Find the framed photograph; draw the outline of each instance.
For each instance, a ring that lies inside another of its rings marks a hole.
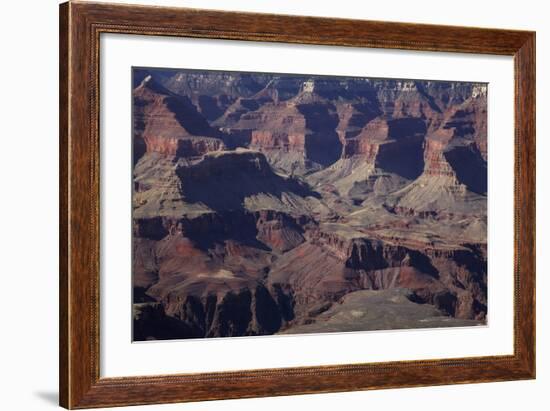
[[[528,379],[535,378],[535,32],[198,10],[193,9],[67,2],[60,7],[60,404],[69,409]]]

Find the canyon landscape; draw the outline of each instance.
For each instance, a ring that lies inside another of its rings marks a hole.
[[[481,83],[149,68],[133,68],[132,205],[133,341],[473,326],[485,325],[487,316],[487,84]]]

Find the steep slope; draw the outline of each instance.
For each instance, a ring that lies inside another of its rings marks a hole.
[[[411,242],[404,243],[391,238],[382,238],[375,232],[352,229],[344,224],[325,224],[308,233],[307,241],[279,258],[272,268],[268,280],[273,290],[283,290],[294,302],[294,323],[301,323],[310,317],[309,313],[320,307],[329,306],[350,292],[365,289],[381,290],[399,287],[410,289],[412,301],[430,303],[451,316],[466,319],[483,318],[484,314],[481,308],[486,304],[486,272],[482,263],[483,257],[478,250],[456,244],[434,245]],[[467,270],[474,270],[474,275]]]
[[[385,195],[402,187],[418,176],[423,166],[422,147],[425,130],[424,121],[416,119],[403,119],[387,121],[381,118],[375,118],[366,124],[356,137],[346,139],[341,159],[329,167],[307,177],[308,181],[316,187],[331,187],[337,191],[340,196],[352,198],[355,203],[359,203],[371,196],[378,196]]]
[[[224,131],[237,134],[250,134],[250,147],[263,152],[273,166],[289,174],[297,174],[302,175],[333,163],[341,156],[342,144],[336,129],[339,122],[338,107],[322,95],[330,95],[328,91],[321,80],[295,81],[278,79],[268,83],[265,88],[250,98],[237,100],[216,123],[223,126]],[[289,98],[289,94],[296,88],[295,95]]]
[[[382,290],[361,290],[348,293],[340,300],[322,312],[310,318],[310,322],[283,329],[279,334],[294,334],[340,332],[420,328],[433,328],[455,326],[475,326],[480,324],[475,320],[458,319],[444,315],[440,310],[429,304],[418,304],[411,301],[412,296],[407,289],[399,288],[393,288]]]
[[[307,207],[308,198],[314,199],[320,196],[316,193],[310,190],[308,186],[295,179],[279,175],[273,172],[265,157],[262,153],[245,149],[238,149],[234,151],[225,151],[209,153],[199,162],[193,165],[179,167],[176,172],[182,183],[182,193],[188,203],[201,203],[213,210],[233,210],[245,207],[250,210],[270,209],[302,214]],[[218,195],[223,191],[223,196]]]
[[[424,144],[424,169],[420,177],[407,186],[391,194],[384,200],[386,205],[398,212],[460,214],[471,214],[484,215],[486,208],[487,172],[486,163],[474,142],[468,142],[464,137],[462,128],[464,123],[456,123],[454,115],[450,121],[445,123],[441,128],[426,137]]]
[[[207,119],[212,122],[219,118],[235,101],[238,97],[250,97],[262,89],[269,80],[264,76],[251,73],[243,73],[242,75],[236,76],[229,72],[220,72],[193,70],[184,72],[176,70],[165,71],[162,85],[174,93],[183,96],[187,96],[197,108],[200,113]]]
[[[134,89],[133,95],[134,103],[134,146],[139,149],[134,150],[134,163],[138,161],[145,152],[152,152],[181,157],[197,157],[207,152],[223,149],[224,145],[219,132],[210,126],[206,119],[199,113],[188,98],[173,94],[155,81],[151,76],[147,76],[138,87]]]

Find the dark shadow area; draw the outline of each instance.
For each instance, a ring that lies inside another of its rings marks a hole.
[[[189,326],[183,322],[175,318],[165,314],[163,306],[159,303],[143,303],[133,305],[133,341],[158,340],[174,339],[195,338],[202,336],[199,331]]]
[[[429,94],[425,88],[423,84],[423,82],[418,81],[414,81],[417,89],[422,96],[427,100],[429,105],[431,109],[437,112],[441,113],[442,111],[441,109],[435,101],[434,97]]]
[[[487,312],[487,305],[482,303],[477,300],[474,300],[473,305],[473,310],[476,315],[482,314],[482,315],[486,316]]]
[[[429,257],[422,253],[418,251],[411,250],[409,252],[410,260],[409,265],[415,268],[421,272],[430,276],[437,279],[440,277],[439,272],[433,265]]]
[[[202,114],[207,120],[211,121],[216,119],[222,115],[224,111],[223,109],[219,107],[218,103],[218,99],[208,95],[200,95],[198,98],[198,104],[200,108]]]
[[[138,87],[147,76],[152,75],[150,70],[146,69],[138,68],[134,68],[132,71],[132,86],[133,88]],[[152,70],[155,72],[158,70]]]
[[[342,149],[342,145],[335,131],[325,133],[317,132],[306,135],[305,142],[305,148],[308,159],[315,163],[319,164],[324,167],[328,167],[340,158]]]
[[[474,120],[475,113],[471,110],[457,110],[450,120],[445,124],[444,129],[450,129],[454,128],[454,132],[455,136],[459,137],[472,138],[475,133]]]
[[[132,70],[132,84],[134,88],[140,85],[147,76],[151,76],[157,84],[163,84],[171,79],[174,74],[174,72],[170,70],[166,70],[154,68],[134,67]]]
[[[448,291],[442,291],[437,293],[433,297],[433,304],[434,306],[450,316],[454,317],[455,315],[458,302],[457,298],[455,294]]]
[[[134,314],[134,341],[176,339],[220,337],[231,337],[253,335],[270,335],[276,333],[282,325],[282,319],[281,312],[277,303],[264,285],[259,285],[254,289],[243,288],[239,290],[230,291],[223,295],[210,294],[205,298],[193,295],[187,295],[176,313],[174,317],[165,314],[162,304],[158,303],[134,304],[133,308]]]
[[[325,167],[330,165],[337,161],[340,157],[342,152],[342,144],[335,130],[339,122],[338,116],[333,106],[318,104],[303,104],[296,106],[305,119],[306,123],[306,128],[312,132],[306,135],[305,145],[305,149],[308,159]]]
[[[237,294],[231,292],[225,295],[221,304],[217,306],[218,314],[218,323],[215,328],[215,332],[211,329],[207,336],[241,336],[245,335],[249,324],[252,318],[251,305],[252,295],[250,290],[246,289]]]
[[[487,164],[477,149],[472,146],[460,146],[455,147],[444,153],[446,159],[454,170],[460,183],[464,184],[471,191],[475,193],[485,195],[487,192]]]
[[[468,282],[477,285],[484,295],[487,295],[487,263],[486,259],[472,248],[469,248],[473,251],[455,251],[453,258],[457,265],[464,267],[468,274]]]
[[[426,125],[424,120],[420,118],[414,118],[401,118],[388,121],[389,131],[388,132],[389,138],[399,140],[406,138],[418,136],[424,136],[427,130]]]
[[[271,295],[264,286],[257,286],[255,296],[256,301],[255,308],[255,313],[258,323],[261,327],[261,334],[273,334],[278,331],[281,326],[281,315],[277,304]]]
[[[245,108],[250,111],[254,111],[260,108],[260,104],[255,100],[251,99],[241,99],[240,104]]]
[[[311,190],[308,185],[295,179],[282,177],[274,173],[263,154],[255,152],[227,152],[214,156],[207,156],[200,162],[192,166],[180,167],[175,171],[182,183],[183,194],[187,203],[203,203],[215,211],[242,210],[245,198],[260,194],[264,196],[266,202],[273,201],[269,198],[281,199],[284,193],[292,193],[304,198],[310,196],[320,198],[319,194]]]
[[[354,111],[349,120],[348,121],[345,133],[345,137],[346,139],[355,137],[360,134],[360,133],[367,124],[368,123],[377,117],[382,114],[377,104],[375,104],[368,102],[370,103],[359,103],[353,105]]]
[[[176,119],[185,130],[194,136],[217,137],[219,133],[218,130],[211,127],[207,119],[198,110],[189,97],[176,94],[164,87],[161,83],[151,77],[145,79],[141,86],[154,93],[157,97],[162,98],[164,103],[169,111],[173,113]],[[141,133],[145,127],[143,112],[140,116],[139,111],[134,111],[134,133]],[[149,97],[144,99],[135,95],[133,102],[135,109],[147,106]],[[208,108],[212,111],[213,98],[204,96],[209,103]]]
[[[195,136],[216,137],[220,136],[218,130],[212,128],[206,118],[202,116],[192,102],[187,97],[171,96],[166,96],[165,102],[169,110],[173,112],[177,120],[186,131]]]
[[[424,168],[424,158],[423,137],[410,137],[407,141],[397,142],[390,142],[380,145],[376,162],[376,167],[398,175],[410,180],[418,179]]]
[[[454,317],[455,315],[458,301],[456,295],[447,290],[438,291],[434,293],[425,287],[421,289],[411,290],[410,294],[406,296],[410,301],[419,304],[429,304],[434,306],[448,316]]]
[[[155,302],[156,300],[152,297],[146,294],[146,288],[142,287],[138,287],[134,286],[133,289],[133,302],[136,303]]]
[[[231,240],[250,247],[265,251],[270,251],[270,248],[256,238],[258,234],[255,216],[251,213],[241,210],[233,210],[231,211],[219,211],[215,213],[207,213],[193,219],[182,219],[180,222],[183,234],[192,241],[196,247],[204,251],[212,250],[218,244],[223,244],[226,240]]]
[[[164,226],[162,217],[154,217],[151,218],[134,219],[134,231],[137,236],[149,239],[158,241],[165,237],[168,233],[167,229]]]
[[[382,112],[379,107],[378,102],[370,102],[366,103],[362,103],[354,104],[353,107],[361,117],[357,118],[357,123],[355,118],[350,119],[349,125],[354,126],[358,126],[363,127],[369,122],[382,114]]]
[[[133,152],[132,150],[133,158],[133,165],[135,166],[141,157],[146,153],[146,148],[147,150],[146,144],[144,140],[141,136],[136,135],[133,140]]]
[[[350,256],[345,263],[346,268],[369,271],[373,271],[396,266],[397,261],[401,262],[408,257],[409,261],[407,265],[416,269],[422,273],[426,274],[434,278],[439,278],[439,271],[433,266],[429,257],[419,251],[400,246],[396,247],[389,252],[382,245],[370,241],[366,241],[362,244],[353,244]]]
[[[223,141],[227,149],[232,150],[236,149],[238,147],[247,147],[250,145],[252,134],[252,130],[239,130],[233,129],[229,132],[222,133],[220,137]]]
[[[285,321],[292,321],[295,317],[294,311],[295,301],[290,291],[291,290],[283,290],[281,284],[273,284],[273,289],[275,293],[275,297],[282,317]]]

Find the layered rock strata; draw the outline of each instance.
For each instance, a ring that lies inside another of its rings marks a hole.
[[[487,85],[470,83],[151,69],[135,69],[133,97],[133,256],[134,340],[245,336],[254,335],[474,325],[484,324],[487,314]]]

